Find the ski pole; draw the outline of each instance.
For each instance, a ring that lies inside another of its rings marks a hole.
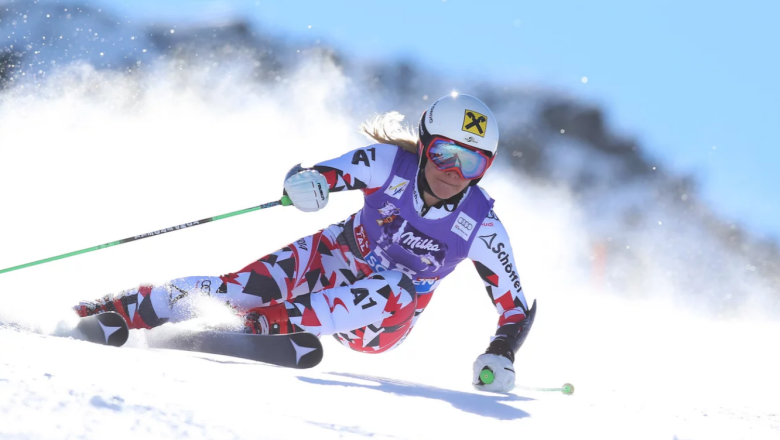
[[[143,234],[104,244],[81,250],[72,252],[49,258],[5,269],[0,270],[0,274],[65,258],[105,248],[135,241],[149,237],[160,235],[169,232],[185,229],[218,220],[280,205],[284,206],[288,206],[292,204],[291,200],[285,195],[280,200],[241,210],[196,221],[175,226]]]
[[[529,387],[521,386],[516,388],[534,391],[558,391],[563,393],[569,395],[573,394],[574,390],[574,386],[569,383],[565,383],[562,387],[556,388],[543,388]],[[480,381],[485,384],[489,384],[493,382],[495,378],[493,371],[489,368],[483,368],[480,374]]]
[[[532,387],[520,386],[516,388],[527,390],[534,391],[544,391],[561,392],[564,394],[569,395],[573,394],[574,390],[574,386],[569,383],[565,383],[562,387],[554,388],[544,388]]]

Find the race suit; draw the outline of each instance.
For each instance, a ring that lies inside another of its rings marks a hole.
[[[473,262],[499,315],[498,326],[493,342],[502,341],[512,359],[530,329],[535,308],[529,309],[520,282],[506,230],[492,208],[493,201],[482,188],[470,185],[457,206],[424,207],[417,180],[418,157],[394,145],[374,144],[318,164],[312,167],[326,177],[331,192],[362,190],[365,206],[344,221],[301,239],[259,259],[236,272],[218,276],[193,276],[175,279],[161,285],[141,287],[123,292],[111,300],[111,308],[123,315],[132,328],[148,328],[193,317],[190,309],[178,306],[189,296],[207,294],[227,303],[243,314],[253,308],[284,304],[290,318],[288,332],[306,331],[318,335],[333,335],[343,344],[360,352],[377,353],[389,350],[402,342],[430,301],[441,280],[466,258]]]

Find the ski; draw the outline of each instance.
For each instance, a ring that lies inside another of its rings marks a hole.
[[[120,347],[127,341],[129,334],[128,326],[120,314],[113,312],[108,312],[81,318],[80,317],[78,324],[73,332],[69,336],[94,343],[111,346]]]
[[[261,335],[209,330],[201,331],[182,329],[169,326],[164,326],[146,332],[146,340],[149,348],[171,349],[229,356],[291,368],[302,369],[311,368],[319,364],[323,356],[323,350],[320,340],[312,334],[303,332],[283,335]]]

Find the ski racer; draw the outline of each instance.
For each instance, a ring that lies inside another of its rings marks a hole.
[[[500,316],[496,332],[485,353],[479,355],[473,366],[473,384],[479,391],[508,392],[515,386],[514,357],[533,324],[536,306],[529,308],[520,283],[507,232],[493,209],[493,199],[477,184],[495,159],[499,137],[496,118],[485,104],[472,96],[452,94],[437,100],[421,115],[417,134],[398,128],[403,117],[394,112],[373,118],[360,126],[365,134],[378,142],[308,168],[294,167],[284,180],[284,192],[299,210],[310,212],[325,208],[330,192],[361,190],[364,196],[364,207],[344,221],[316,232],[263,257],[236,272],[218,276],[194,276],[175,279],[161,285],[146,285],[74,307],[81,317],[109,311],[121,313],[130,328],[151,328],[191,317],[191,311],[182,305],[187,296],[206,294],[228,303],[244,316],[246,333],[281,334],[306,331],[318,335],[333,335],[340,343],[360,352],[381,353],[397,346],[406,338],[442,280],[467,258],[473,262]],[[478,375],[485,366],[493,371],[495,378],[491,384],[483,384]]]

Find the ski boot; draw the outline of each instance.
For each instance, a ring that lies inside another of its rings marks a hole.
[[[105,296],[94,301],[82,301],[77,305],[73,307],[74,311],[82,318],[107,312],[115,312],[116,310],[114,295],[112,293]]]
[[[293,333],[293,327],[284,303],[280,303],[275,305],[250,309],[244,316],[244,333],[265,335],[286,334]]]

